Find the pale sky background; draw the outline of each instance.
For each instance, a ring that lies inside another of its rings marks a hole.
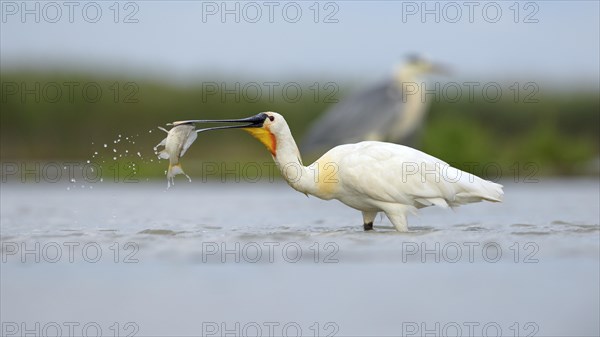
[[[519,24],[514,22],[514,1],[497,1],[502,13],[497,23],[487,23],[481,9],[489,2],[478,2],[474,10],[473,23],[469,22],[468,7],[457,1],[463,15],[457,23],[446,22],[443,7],[448,2],[427,2],[428,6],[440,5],[442,15],[438,24],[430,14],[422,24],[420,14],[403,17],[410,6],[422,2],[378,1],[334,1],[325,9],[326,2],[320,2],[320,21],[337,7],[336,23],[314,23],[314,1],[295,2],[303,11],[297,23],[288,23],[284,19],[294,17],[294,7],[288,6],[289,17],[284,17],[282,9],[286,2],[275,2],[273,23],[269,23],[269,5],[264,2],[254,2],[263,11],[258,23],[247,22],[243,15],[245,2],[226,2],[229,9],[240,4],[241,23],[236,23],[233,15],[228,15],[223,24],[219,14],[203,17],[206,8],[223,2],[177,1],[133,1],[127,9],[121,1],[119,22],[137,7],[136,23],[114,23],[113,1],[95,1],[103,11],[97,23],[87,23],[81,13],[86,1],[74,8],[73,23],[69,22],[68,8],[61,1],[62,14],[57,23],[48,23],[41,8],[40,23],[36,23],[34,15],[28,14],[22,23],[20,1],[2,1],[1,46],[0,53],[2,70],[27,69],[73,69],[98,73],[117,73],[123,76],[141,76],[162,79],[172,82],[201,81],[203,76],[214,74],[253,80],[332,79],[374,80],[388,75],[393,65],[408,53],[419,52],[452,66],[456,79],[518,79],[526,81],[542,81],[556,87],[586,86],[595,89],[600,88],[600,9],[598,1],[537,1],[525,9],[526,2],[520,2]],[[533,17],[538,23],[521,22],[537,7],[538,11]],[[47,7],[47,20],[56,16],[55,8]],[[248,16],[255,17],[254,7],[246,7]],[[488,7],[488,18],[495,16],[495,9]],[[95,15],[94,7],[87,7],[91,18]],[[28,1],[27,6],[34,8],[36,1]],[[447,6],[449,16],[454,16],[454,10]],[[42,8],[46,2],[38,2]]]

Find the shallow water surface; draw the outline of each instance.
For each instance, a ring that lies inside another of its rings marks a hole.
[[[494,330],[508,336],[599,335],[599,272],[599,180],[543,180],[535,184],[505,183],[505,202],[468,205],[452,210],[429,208],[409,218],[409,233],[397,233],[386,218],[378,218],[373,232],[362,232],[362,215],[338,202],[309,198],[280,183],[208,184],[179,182],[167,191],[163,183],[99,184],[91,188],[72,188],[59,184],[35,185],[3,184],[1,194],[1,239],[2,245],[1,302],[2,322],[40,324],[40,330],[49,322],[63,322],[97,323],[103,334],[113,336],[116,328],[122,336],[134,331],[137,336],[172,335],[223,335],[231,328],[236,334],[261,335],[327,335],[423,335],[433,328],[437,335],[468,335],[469,330],[478,335],[495,335]]]

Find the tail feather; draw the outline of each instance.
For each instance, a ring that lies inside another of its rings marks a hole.
[[[486,181],[486,188],[488,192],[487,196],[483,196],[483,199],[493,202],[502,202],[504,194],[503,187],[503,185],[495,183],[488,181]]]
[[[483,200],[493,202],[502,202],[504,193],[502,185],[489,181],[478,178],[478,180],[470,184],[462,186],[462,191],[456,193],[452,206],[483,201]]]

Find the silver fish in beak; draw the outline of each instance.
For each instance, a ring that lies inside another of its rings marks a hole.
[[[246,128],[261,127],[267,115],[263,113],[251,117],[231,120],[193,120],[177,121],[167,124],[174,126],[169,131],[159,126],[159,129],[168,133],[167,137],[154,147],[155,152],[159,146],[164,146],[163,150],[157,153],[160,159],[169,159],[169,166],[167,172],[168,188],[174,183],[174,177],[179,174],[184,174],[191,182],[191,178],[182,170],[179,160],[196,139],[198,133],[206,131],[236,128]],[[220,126],[195,130],[195,123],[241,123],[238,125]]]
[[[174,183],[174,177],[179,174],[184,174],[191,182],[191,178],[182,170],[179,160],[196,139],[197,135],[194,124],[178,124],[169,130],[159,127],[163,131],[167,132],[167,137],[160,142],[155,148],[155,151],[160,145],[165,148],[158,153],[158,159],[169,159],[169,164],[166,176],[167,176],[168,188]]]

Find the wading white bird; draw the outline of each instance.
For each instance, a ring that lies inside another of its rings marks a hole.
[[[446,208],[485,200],[495,202],[501,202],[503,194],[502,186],[454,168],[441,160],[420,151],[401,145],[375,141],[367,141],[334,147],[309,166],[304,166],[297,146],[289,127],[282,115],[274,112],[264,112],[245,119],[223,120],[196,120],[177,122],[173,124],[214,122],[229,123],[243,123],[239,125],[202,129],[204,131],[219,129],[242,128],[264,144],[271,154],[283,177],[291,187],[300,192],[312,195],[325,200],[337,199],[346,205],[362,212],[364,230],[372,230],[374,220],[379,212],[384,212],[398,231],[404,232],[408,230],[406,214],[420,208],[435,205]]]
[[[320,116],[313,124],[302,139],[301,146],[302,150],[310,154],[315,153],[321,153],[325,150],[338,145],[367,140],[383,141],[413,146],[427,114],[428,104],[424,90],[432,91],[433,86],[424,87],[422,77],[428,74],[445,74],[449,72],[445,66],[433,63],[419,55],[410,55],[404,63],[395,68],[391,78],[344,98]]]

